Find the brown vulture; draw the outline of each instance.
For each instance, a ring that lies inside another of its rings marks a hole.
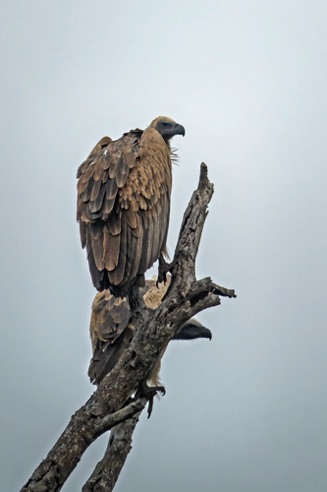
[[[82,247],[86,248],[88,261],[93,284],[98,291],[109,289],[113,295],[123,297],[130,294],[132,287],[144,285],[144,274],[156,260],[166,255],[166,243],[168,230],[172,181],[172,161],[175,157],[170,147],[170,139],[176,135],[185,135],[185,128],[168,117],[159,116],[144,130],[136,129],[124,134],[120,139],[113,141],[108,136],[99,141],[88,157],[79,167],[77,173],[78,182],[77,217],[79,223]]]
[[[90,362],[88,373],[91,381],[95,384],[99,384],[106,374],[110,372],[118,361],[124,350],[129,344],[133,338],[134,330],[133,325],[129,323],[130,317],[129,303],[127,299],[116,298],[107,291],[96,294],[92,307],[90,326],[90,333],[92,344],[93,357]],[[206,338],[211,339],[211,332],[195,319],[193,317],[181,326],[174,337],[174,339],[185,340],[190,340],[198,338]],[[146,291],[143,297],[145,303],[147,307],[154,309],[158,307],[164,294],[169,285],[159,284],[159,290],[156,284],[156,279],[146,281]],[[160,361],[166,349],[166,347],[161,354],[159,361],[152,370],[148,380],[151,386],[159,387],[160,383],[159,377],[160,365]]]

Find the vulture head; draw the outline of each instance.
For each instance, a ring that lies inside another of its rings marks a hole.
[[[202,325],[201,323],[194,318],[191,318],[185,323],[181,326],[173,338],[179,340],[190,340],[200,338],[206,338],[211,340],[212,334],[210,330]]]
[[[185,128],[170,118],[163,116],[159,116],[153,120],[150,125],[150,128],[154,128],[164,139],[167,142],[176,135],[181,135],[185,136]]]

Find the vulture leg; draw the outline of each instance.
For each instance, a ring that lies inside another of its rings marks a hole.
[[[134,311],[137,309],[141,309],[145,307],[144,299],[143,298],[142,291],[138,286],[134,284],[130,291],[129,297],[130,307],[131,305],[131,310]]]
[[[164,386],[148,386],[144,380],[140,385],[139,387],[138,394],[141,396],[145,397],[148,401],[148,407],[147,411],[148,415],[148,418],[150,418],[153,408],[153,404],[154,398],[157,394],[159,392],[161,392],[163,396],[165,395],[166,391]]]
[[[175,264],[175,260],[169,263],[165,261],[163,254],[161,253],[158,260],[158,278],[156,284],[158,288],[158,284],[162,282],[166,283],[167,281],[167,273],[171,272]]]

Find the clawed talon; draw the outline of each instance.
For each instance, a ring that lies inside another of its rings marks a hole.
[[[167,273],[170,272],[175,264],[175,263],[174,259],[171,263],[166,262],[162,254],[161,254],[158,261],[159,265],[158,266],[158,278],[156,284],[157,288],[160,282],[161,284],[162,282],[166,283],[167,281]]]
[[[139,389],[140,394],[145,397],[148,401],[148,411],[147,409],[148,417],[149,419],[151,415],[153,408],[153,404],[154,398],[157,394],[159,391],[163,397],[166,393],[165,387],[163,386],[149,386],[145,383],[147,382],[142,382]]]

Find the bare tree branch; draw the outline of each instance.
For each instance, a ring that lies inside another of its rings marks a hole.
[[[114,488],[128,455],[132,448],[132,439],[135,428],[138,422],[141,411],[140,411],[131,418],[119,424],[111,430],[109,441],[103,458],[96,466],[93,472],[81,490],[84,492],[111,492]]]
[[[207,207],[213,193],[213,185],[209,181],[207,175],[207,166],[202,162],[198,187],[194,192],[185,212],[173,262],[172,280],[164,300],[158,308],[152,311],[143,306],[133,310],[131,320],[135,327],[135,336],[117,364],[105,378],[90,398],[72,417],[68,425],[47,456],[36,469],[21,491],[54,492],[59,491],[81,458],[88,446],[99,436],[124,420],[129,419],[144,407],[144,399],[139,399],[126,405],[132,395],[142,382],[146,380],[151,370],[155,365],[160,355],[182,323],[201,311],[220,304],[220,296],[236,297],[234,291],[220,287],[207,278],[197,281],[195,277],[195,261],[207,212]]]

